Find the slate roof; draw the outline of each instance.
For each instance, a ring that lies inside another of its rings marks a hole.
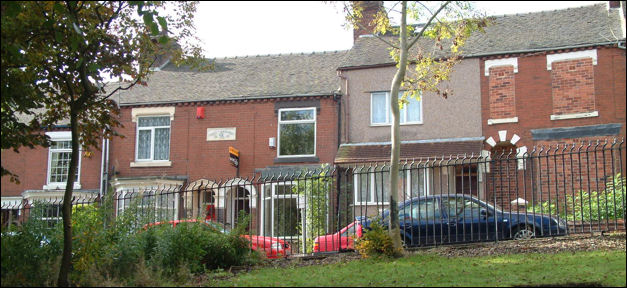
[[[130,89],[119,93],[113,98],[121,105],[168,103],[202,101],[279,97],[285,96],[333,95],[333,91],[339,90],[340,85],[339,79],[336,74],[336,70],[345,55],[346,51],[334,52],[317,52],[309,54],[293,54],[224,58],[215,60],[215,70],[202,72],[169,64],[151,75],[147,82],[148,86],[137,85]]]
[[[455,141],[428,143],[401,143],[401,159],[423,158],[436,157],[440,160],[442,156],[451,156],[454,158],[458,155],[470,155],[474,153],[475,156],[480,155],[483,148],[483,140],[473,140],[469,141]],[[361,145],[342,144],[336,153],[335,163],[354,163],[380,161],[390,161],[391,144]]]
[[[625,37],[622,33],[618,9],[613,9],[608,13],[607,5],[603,3],[594,5],[559,10],[510,15],[494,16],[492,25],[485,29],[485,33],[475,32],[468,41],[463,49],[465,57],[471,57],[556,49],[589,46],[616,42],[616,37],[624,41]],[[390,58],[387,44],[376,38],[371,36],[358,38],[342,63],[341,68],[388,64],[392,64],[394,60]],[[416,44],[430,51],[433,46],[431,41],[425,40]],[[436,55],[442,57],[447,54],[436,49]],[[392,41],[397,40],[393,37],[385,37]]]

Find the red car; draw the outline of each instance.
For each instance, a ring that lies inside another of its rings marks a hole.
[[[356,221],[341,229],[338,233],[333,234],[320,236],[314,239],[314,253],[319,252],[332,252],[344,250],[355,250],[355,239],[362,237],[362,225]]]
[[[251,243],[251,248],[256,251],[263,251],[268,258],[272,259],[285,257],[291,254],[291,248],[289,244],[284,241],[277,238],[252,235],[241,235]],[[187,219],[185,220],[174,220],[166,222],[155,222],[144,225],[143,229],[146,230],[150,227],[160,225],[169,224],[173,227],[180,223],[192,223],[199,222],[195,219]],[[201,222],[215,230],[225,233],[229,233],[229,230],[221,224],[213,221],[207,221]]]

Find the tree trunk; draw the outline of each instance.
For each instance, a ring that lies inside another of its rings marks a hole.
[[[69,285],[68,276],[71,268],[72,254],[72,226],[71,222],[73,185],[75,181],[75,172],[77,169],[78,160],[80,156],[79,151],[77,116],[73,107],[70,107],[70,123],[72,143],[72,152],[64,196],[62,211],[64,243],[61,265],[58,280],[58,287],[68,287]]]
[[[391,157],[389,190],[389,204],[390,208],[389,221],[389,233],[393,242],[393,248],[398,249],[402,249],[402,244],[400,234],[398,203],[399,164],[400,158],[400,117],[398,95],[401,83],[404,79],[407,66],[408,50],[407,46],[406,21],[407,4],[404,0],[402,3],[402,10],[400,30],[400,57],[398,65],[398,69],[393,79],[390,94],[390,104],[392,115],[391,138]]]

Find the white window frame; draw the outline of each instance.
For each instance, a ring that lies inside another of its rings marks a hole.
[[[391,117],[390,96],[390,92],[372,92],[370,99],[370,126],[391,126]],[[375,108],[373,104],[373,100],[374,96],[379,96],[383,94],[385,94],[385,117],[386,119],[384,123],[373,123],[373,117],[374,113],[373,112]],[[422,124],[424,123],[423,102],[422,93],[420,92],[421,96],[420,100],[415,99],[420,105],[420,121],[412,121],[410,122],[406,121],[408,111],[407,106],[399,110],[400,121],[400,125],[411,125]],[[399,92],[399,100],[402,96],[403,92]],[[410,105],[409,104],[404,105]]]
[[[303,108],[287,108],[279,109],[278,114],[277,137],[277,157],[280,158],[308,157],[316,157],[317,147],[317,115],[316,107],[307,107]],[[314,146],[313,154],[289,155],[280,155],[281,139],[280,129],[282,124],[311,124],[312,122],[314,125],[314,139],[313,148]],[[313,119],[305,120],[281,120],[281,113],[285,111],[300,111],[303,110],[312,110]]]
[[[377,202],[374,201],[377,184],[375,181],[375,174],[383,175],[383,172],[390,172],[388,171],[375,171],[377,172],[359,173],[355,173],[353,178],[354,180],[354,205],[386,205],[390,203],[384,199],[383,200],[385,201]],[[420,196],[424,196],[429,195],[429,189],[428,176],[429,172],[428,169],[418,169],[420,170],[413,169],[405,171],[405,195],[411,195],[411,171],[424,171],[423,176],[423,182],[425,194]],[[359,201],[358,196],[361,190],[361,184],[360,179],[364,174],[369,175],[369,194],[371,201]],[[398,172],[403,173],[403,170]],[[405,201],[406,199],[401,200]]]
[[[139,118],[162,117],[172,117],[169,115],[143,115],[141,116],[137,116],[136,132],[135,151],[135,161],[138,162],[168,163],[170,163],[170,157],[172,133],[172,121],[170,118],[170,125],[166,126],[157,126],[143,127],[139,127]],[[154,160],[155,138],[155,129],[162,129],[167,127],[169,130],[168,148],[169,152],[168,155],[168,159]],[[139,134],[140,130],[147,130],[151,131],[151,136],[150,159],[138,159],[139,147]],[[130,164],[133,165],[133,163]]]
[[[72,152],[72,148],[57,149],[53,149],[51,145],[48,149],[47,174],[46,183],[43,187],[44,190],[58,190],[66,188],[66,181],[60,182],[50,182],[51,173],[52,157],[53,153],[59,153]],[[52,142],[70,141],[71,143],[72,140],[70,131],[64,131],[62,132],[46,132],[46,135],[49,136]],[[73,189],[81,189],[80,181],[81,161],[81,157],[79,156],[77,165],[77,172],[76,178],[74,182]],[[79,145],[79,154],[81,156],[82,151],[81,147]]]
[[[274,216],[274,200],[279,199],[296,199],[297,203],[296,209],[301,209],[298,207],[299,195],[292,192],[290,195],[276,195],[276,189],[278,185],[285,186],[289,185],[293,187],[297,185],[297,182],[293,181],[285,181],[287,182],[268,183],[262,185],[261,206],[261,222],[260,235],[266,235],[266,229],[271,229],[269,234],[271,237],[275,237],[283,239],[291,239],[289,240],[300,239],[301,235],[274,235],[274,225],[275,221]],[[270,209],[271,212],[270,227],[266,227],[265,222],[266,222],[265,215],[265,209]],[[266,188],[269,184],[271,186],[270,195],[266,195]],[[270,200],[270,207],[266,207],[266,200]],[[297,219],[298,223],[302,223],[302,219]]]

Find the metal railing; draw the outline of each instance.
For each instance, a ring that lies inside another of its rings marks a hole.
[[[394,192],[398,196],[401,236],[406,246],[437,245],[532,237],[558,236],[573,233],[625,230],[625,185],[623,173],[625,166],[624,141],[539,146],[527,151],[511,149],[494,150],[490,155],[461,155],[424,159],[404,159],[399,168],[400,181],[395,190],[388,185],[390,168],[388,163],[359,163],[287,170],[266,171],[247,178],[195,181],[183,186],[163,186],[141,187],[110,193],[110,204],[116,217],[131,212],[138,228],[153,222],[197,219],[219,223],[227,229],[235,227],[243,215],[251,215],[245,231],[256,249],[272,249],[268,243],[277,242],[290,249],[292,254],[307,254],[317,252],[335,252],[355,248],[355,242],[375,220],[385,225],[388,221],[389,195]],[[29,218],[31,214],[53,223],[60,220],[61,199],[29,199],[2,207],[2,224],[19,223]],[[95,196],[75,197],[73,205],[83,205],[105,201]],[[33,209],[44,209],[35,214]]]

